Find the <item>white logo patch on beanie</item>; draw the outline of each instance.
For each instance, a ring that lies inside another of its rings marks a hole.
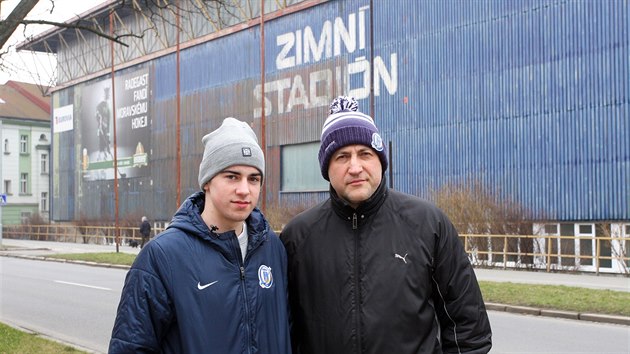
[[[252,156],[252,152],[250,148],[248,147],[243,147],[242,150],[242,156],[245,157],[250,157]]]
[[[383,151],[384,147],[383,145],[383,141],[381,137],[378,133],[376,133],[376,132],[372,134],[372,138],[371,145],[375,150],[379,152]]]

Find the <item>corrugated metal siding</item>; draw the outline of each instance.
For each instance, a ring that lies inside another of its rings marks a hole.
[[[578,2],[539,1],[491,2],[469,2],[463,7],[452,3],[419,1],[407,4],[403,13],[394,7],[375,7],[375,50],[398,51],[401,65],[398,96],[377,99],[376,112],[385,139],[394,142],[394,184],[396,189],[423,196],[446,182],[478,179],[531,209],[537,217],[566,220],[625,219],[629,218],[628,146],[623,137],[629,132],[627,120],[627,85],[628,69],[627,2],[582,1]],[[402,24],[416,23],[404,31]],[[614,153],[618,143],[623,146]]]
[[[365,47],[347,51],[342,45],[340,54],[301,62],[286,68],[277,69],[283,47],[277,37],[287,33],[303,39],[308,27],[317,41],[326,23],[334,24],[337,18],[347,27],[351,18],[368,20],[368,0],[330,1],[265,23],[265,35],[266,125],[267,160],[266,183],[268,203],[287,207],[311,205],[326,198],[326,193],[281,193],[280,188],[281,146],[318,140],[330,98],[362,85],[360,74],[340,82],[338,73],[365,60],[375,68],[378,60],[388,71],[375,89],[375,119],[386,142],[392,144],[393,188],[424,197],[446,183],[476,180],[533,211],[537,218],[564,220],[630,220],[630,149],[628,113],[629,48],[628,43],[628,1],[560,1],[556,0],[504,1],[420,1],[414,0],[374,1],[374,58],[370,58],[369,21]],[[182,199],[198,189],[197,175],[202,153],[201,138],[219,125],[224,117],[231,116],[250,122],[257,132],[262,131],[256,94],[260,81],[260,34],[257,26],[181,51],[181,165]],[[154,219],[168,220],[176,208],[176,112],[175,55],[151,60],[152,162],[151,177],[121,181],[120,215],[135,214],[140,209]],[[110,216],[113,212],[112,182],[103,181],[97,190],[84,191],[77,203],[84,210]],[[328,94],[325,104],[299,103],[300,94],[308,95],[313,74],[330,75],[330,87],[318,87],[315,95]],[[396,66],[395,88],[385,87],[385,76]],[[371,111],[367,95],[358,102],[365,113]],[[62,141],[65,151],[75,142]],[[298,102],[290,102],[293,94]]]
[[[319,141],[322,126],[328,114],[328,105],[333,98],[346,92],[351,83],[341,78],[349,63],[365,55],[370,42],[362,51],[355,47],[355,52],[347,55],[334,55],[334,45],[331,49],[333,53],[331,58],[324,47],[318,59],[312,52],[308,59],[305,53],[307,29],[311,31],[314,40],[321,44],[323,28],[328,25],[334,27],[335,19],[339,17],[348,26],[348,14],[352,13],[358,26],[360,8],[366,6],[367,1],[334,1],[310,8],[292,16],[286,16],[265,24],[265,78],[267,83],[274,83],[276,87],[285,87],[280,100],[277,89],[266,90],[270,105],[265,107],[268,116],[267,137],[268,144],[274,147],[266,157],[274,167],[274,178],[268,178],[266,184],[269,204],[292,209],[304,209],[328,198],[328,192],[283,192],[280,185],[281,147],[285,145]],[[282,57],[281,51],[289,47],[280,44],[278,38],[292,33],[294,42],[289,52],[284,56],[294,57],[295,64],[290,68],[278,68],[277,60]],[[318,103],[317,98],[312,96],[326,96],[322,103]],[[313,81],[317,81],[317,87],[310,86]],[[334,38],[329,38],[330,42],[335,42]],[[330,35],[334,37],[334,29]],[[290,98],[296,97],[295,102]]]

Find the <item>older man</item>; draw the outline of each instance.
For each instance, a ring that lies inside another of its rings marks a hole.
[[[359,112],[357,101],[341,96],[331,104],[331,112],[322,129],[319,159],[322,176],[330,182],[330,198],[295,217],[282,231],[281,237],[288,255],[289,295],[293,321],[292,328],[293,350],[297,353],[487,353],[491,347],[491,329],[480,290],[473,270],[454,227],[445,214],[429,202],[416,197],[388,189],[383,177],[388,165],[387,153],[379,132],[371,117]]]

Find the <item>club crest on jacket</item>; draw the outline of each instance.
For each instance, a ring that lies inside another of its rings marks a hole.
[[[261,265],[258,270],[259,284],[262,288],[269,288],[272,286],[273,282],[273,278],[271,268],[265,265]]]

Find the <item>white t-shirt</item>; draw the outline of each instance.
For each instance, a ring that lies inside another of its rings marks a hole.
[[[248,236],[246,223],[243,223],[243,229],[240,235],[237,236],[238,240],[241,250],[243,261],[245,260],[246,252],[247,252]]]

